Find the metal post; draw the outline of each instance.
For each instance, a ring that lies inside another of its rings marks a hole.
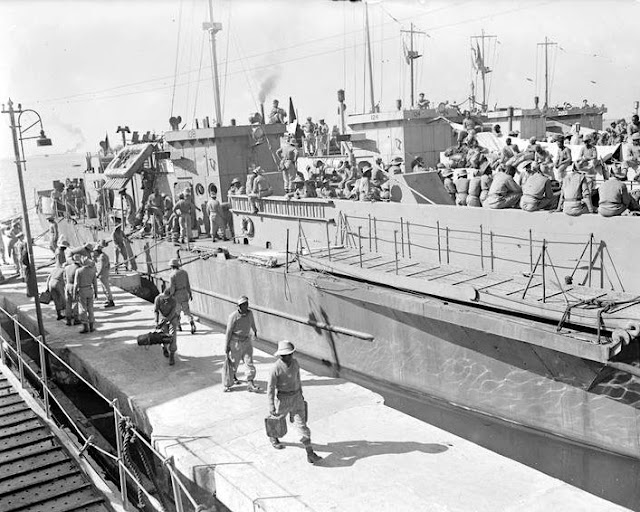
[[[408,256],[410,260],[412,257],[411,247],[410,232],[410,223],[408,220],[406,223],[407,234],[407,238]]]
[[[329,231],[329,227],[328,223],[325,223],[327,240],[327,244],[328,258],[330,262],[331,260],[331,253],[330,242]]]
[[[14,325],[14,329],[17,351],[18,362],[19,372],[19,376],[20,382],[22,387],[24,387],[24,365],[22,355],[22,349],[20,331],[20,327],[17,320],[17,315],[13,316]]]
[[[449,229],[448,225],[445,229],[446,239],[446,259],[448,265],[450,262],[450,255],[449,236]]]
[[[593,256],[593,233],[590,234],[589,247],[589,257],[588,278],[588,284],[590,288],[591,286],[592,282],[592,278]]]
[[[533,246],[532,231],[533,230],[529,229],[529,244],[530,264],[530,271],[532,274],[533,270]]]
[[[542,250],[542,287],[543,293],[542,300],[544,304],[546,301],[546,239],[543,239]]]
[[[400,217],[400,226],[401,246],[401,251],[403,259],[405,257],[404,242],[404,221],[402,217]]]
[[[358,236],[359,256],[359,260],[360,266],[362,269],[363,264],[362,257],[362,245],[361,230],[361,226],[358,226]]]
[[[5,366],[7,365],[5,349],[4,345],[5,341],[3,337],[0,334],[0,361],[4,367]]]
[[[604,242],[602,241],[601,240],[599,249],[600,253],[600,287],[604,289]]]
[[[371,214],[368,214],[368,234],[369,248],[369,252],[373,251],[372,250],[372,241],[371,237],[372,229]]]
[[[480,228],[480,249],[481,265],[481,269],[484,270],[484,259],[483,240],[483,227],[481,223]]]
[[[494,252],[493,235],[493,231],[490,231],[490,257],[491,271],[494,271]]]
[[[114,399],[111,404],[112,405],[115,425],[115,433],[117,453],[120,486],[121,492],[121,497],[124,510],[128,510],[127,486],[126,473],[123,457],[122,437],[121,438],[119,425],[121,418],[118,408],[118,399]]]
[[[48,379],[47,364],[42,336],[38,336],[37,341],[38,341],[40,366],[45,410],[47,418],[51,417],[50,409],[49,396]]]
[[[398,273],[398,257],[397,238],[397,230],[394,230],[394,239],[395,259],[395,270],[396,276]]]
[[[437,222],[437,237],[438,257],[440,265],[442,263],[441,252],[440,230],[440,224],[438,220]]]
[[[175,473],[175,469],[174,458],[172,455],[167,461],[168,466],[171,468],[169,472],[171,477],[172,487],[175,506],[177,512],[184,512],[184,506],[182,500],[182,495],[181,490],[176,478]]]
[[[374,234],[375,248],[376,254],[378,251],[378,246],[377,227],[377,220],[374,216],[373,220]]]
[[[289,230],[287,227],[286,234],[286,253],[285,260],[286,258],[285,265],[285,273],[288,273],[289,257]]]

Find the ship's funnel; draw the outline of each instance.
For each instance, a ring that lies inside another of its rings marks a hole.
[[[260,105],[260,111],[262,118],[262,123],[265,124],[266,124],[265,111],[264,106],[264,102],[261,102]]]

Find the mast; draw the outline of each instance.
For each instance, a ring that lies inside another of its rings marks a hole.
[[[473,36],[470,38],[472,42],[472,51],[473,49],[473,42],[476,41],[476,50],[478,53],[475,60],[476,68],[481,74],[482,84],[482,111],[486,113],[487,107],[486,80],[486,76],[491,70],[486,65],[484,61],[485,51],[485,39],[494,39],[498,37],[495,35],[486,35],[483,28],[480,36]],[[481,47],[477,44],[479,39],[481,42]]]
[[[412,109],[415,105],[414,77],[414,60],[422,56],[418,52],[414,50],[414,34],[426,34],[423,32],[414,30],[414,26],[411,22],[409,31],[401,30],[401,33],[410,33],[410,48],[407,54],[407,59],[410,66],[410,104]]]
[[[216,47],[216,33],[222,30],[222,24],[214,22],[213,9],[212,0],[209,0],[208,4],[209,8],[209,22],[203,23],[203,29],[209,31],[212,56],[212,66],[214,102],[217,123],[223,124],[222,116],[220,94],[217,54]]]
[[[365,22],[366,42],[366,46],[368,58],[368,68],[370,91],[370,96],[371,112],[375,112],[374,88],[373,83],[372,60],[371,47],[369,27],[368,6],[367,2],[364,2],[365,8]]]
[[[544,47],[544,52],[545,60],[544,58],[545,66],[545,94],[544,109],[546,110],[549,105],[549,84],[548,61],[548,47],[558,44],[551,41],[545,35],[545,40],[543,43],[539,43],[536,45]]]

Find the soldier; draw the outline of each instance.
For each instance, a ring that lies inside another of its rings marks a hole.
[[[430,105],[430,104],[429,100],[425,99],[425,93],[419,93],[419,97],[418,102],[417,104],[419,109],[428,109]]]
[[[317,154],[321,156],[328,154],[329,138],[329,134],[330,130],[328,125],[325,123],[324,119],[320,119],[316,129],[316,139],[317,137],[316,148]]]
[[[563,136],[559,136],[555,139],[558,146],[558,152],[554,164],[555,165],[554,174],[555,179],[561,183],[566,175],[568,169],[572,164],[572,157],[571,150],[565,146],[564,138]]]
[[[245,364],[247,371],[246,377],[247,381],[247,391],[252,392],[259,392],[260,388],[254,384],[254,379],[256,374],[256,370],[253,361],[253,348],[251,340],[251,331],[253,331],[255,337],[257,337],[257,330],[252,311],[249,310],[249,299],[245,296],[243,296],[237,301],[238,309],[231,314],[228,319],[226,331],[226,338],[225,353],[231,364],[234,383],[237,383],[236,374],[237,369],[241,361]],[[225,386],[223,391],[227,392],[231,390],[230,386]],[[227,378],[223,378],[223,382],[227,382]]]
[[[191,334],[196,334],[196,328],[193,315],[190,310],[189,303],[192,297],[188,273],[184,270],[180,268],[181,264],[177,258],[170,260],[169,265],[172,270],[170,277],[170,295],[176,300],[177,306],[177,312],[178,330],[182,331],[180,324],[180,314],[183,310],[185,314],[190,318]]]
[[[66,263],[66,250],[70,244],[65,240],[58,240],[58,246],[54,254],[54,260],[57,267],[63,268]]]
[[[163,215],[163,200],[158,191],[157,187],[154,187],[153,191],[149,196],[147,202],[147,210],[149,218],[153,220],[153,233],[155,238],[163,236],[163,221],[162,223]]]
[[[279,102],[277,99],[273,99],[272,109],[269,115],[269,124],[285,124],[287,115],[283,108],[279,108]]]
[[[308,117],[304,125],[303,124],[304,142],[304,148],[306,156],[314,156],[316,151],[315,136],[316,125],[312,122],[312,117]]]
[[[57,320],[62,320],[65,316],[64,312],[66,307],[65,292],[65,275],[64,268],[56,265],[49,275],[46,282],[46,288],[50,293],[56,309],[57,316]]]
[[[228,195],[242,195],[246,194],[246,190],[238,178],[234,178],[231,183],[231,185],[228,191]]]
[[[271,370],[268,382],[267,393],[270,413],[272,417],[280,418],[289,415],[293,418],[293,424],[301,432],[301,442],[305,448],[308,462],[314,464],[323,459],[313,451],[310,438],[311,434],[307,424],[307,415],[305,403],[301,388],[300,367],[293,355],[295,348],[291,342],[285,340],[278,342],[278,349],[274,355],[278,358]],[[269,439],[273,447],[277,449],[285,448],[277,438],[273,437]]]
[[[173,210],[178,216],[180,227],[180,243],[187,243],[191,240],[192,226],[191,228],[192,212],[194,206],[190,199],[185,198],[185,195],[181,193],[178,200],[174,206]]]
[[[80,267],[80,255],[74,251],[71,252],[71,260],[64,266],[65,282],[65,294],[66,304],[65,313],[67,326],[76,325],[80,323],[78,319],[78,306],[74,292],[75,278],[76,272]]]
[[[638,211],[638,205],[634,198],[630,195],[624,182],[627,177],[627,171],[618,164],[615,164],[613,171],[614,177],[604,182],[598,189],[599,197],[598,213],[604,217],[612,217],[622,215],[627,209],[631,211]]]
[[[214,242],[218,239],[227,240],[225,232],[225,218],[221,203],[217,199],[216,191],[212,190],[210,192],[210,198],[206,204],[206,208],[209,219],[210,229],[211,235]]]
[[[281,159],[280,162],[279,167],[282,172],[285,193],[292,191],[292,181],[296,175],[296,164],[298,156],[298,152],[294,144],[294,139],[292,135],[288,135],[286,142],[276,151],[277,156]]]
[[[169,365],[175,365],[175,353],[177,350],[177,327],[179,323],[179,314],[177,303],[174,297],[171,296],[171,288],[167,286],[162,293],[155,298],[154,305],[156,328],[171,336],[171,341],[168,345],[164,342],[162,348],[164,356],[169,358]]]
[[[49,226],[48,230],[49,234],[49,247],[55,254],[58,243],[59,233],[58,225],[54,217],[48,217],[47,220],[49,222]]]
[[[110,286],[109,278],[110,262],[108,255],[102,250],[107,246],[107,242],[105,240],[101,240],[97,245],[94,252],[97,277],[101,284],[107,300],[105,301],[104,306],[106,308],[110,308],[115,306]],[[97,295],[97,288],[96,290],[96,297]]]
[[[74,297],[77,298],[79,306],[80,320],[83,324],[83,328],[80,333],[94,332],[94,298],[97,298],[97,278],[96,269],[94,264],[90,257],[81,256],[81,266],[75,271],[74,286]]]
[[[119,262],[119,257],[122,256],[123,260],[123,264],[127,270],[130,268],[135,271],[137,270],[137,264],[134,257],[130,242],[123,230],[123,224],[118,221],[112,233],[112,237],[115,247],[115,263],[116,273],[118,272]]]
[[[0,225],[0,254],[3,264],[7,265],[7,262],[5,254],[4,233],[4,227]]]

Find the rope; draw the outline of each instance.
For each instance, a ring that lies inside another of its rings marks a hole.
[[[170,116],[173,117],[174,107],[174,103],[176,90],[178,71],[179,50],[180,46],[181,27],[182,13],[183,2],[180,0],[179,10],[178,25],[178,29],[176,55],[174,70],[174,77],[171,103]]]
[[[129,418],[122,418],[118,425],[123,440],[122,455],[125,465],[127,465],[134,475],[137,481],[141,483],[141,476],[137,468],[131,459],[130,446],[135,440],[134,435],[132,431],[133,427]],[[138,503],[137,505],[140,509],[144,509],[144,493],[140,486],[136,486]]]
[[[202,65],[203,61],[204,51],[205,32],[203,31],[202,35],[201,46],[200,58],[198,72],[198,78],[196,82],[196,88],[194,102],[194,106],[192,119],[195,120],[197,112],[197,106],[199,91],[199,85],[201,77]]]

